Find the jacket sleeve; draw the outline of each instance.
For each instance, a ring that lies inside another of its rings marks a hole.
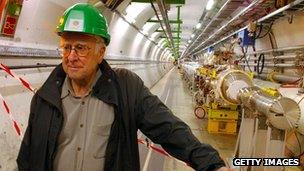
[[[32,121],[34,117],[34,109],[36,105],[37,95],[35,94],[32,99],[30,108],[30,112],[27,129],[26,130],[22,141],[17,159],[17,163],[18,169],[20,171],[26,171],[30,170],[30,155],[31,137],[32,125]]]
[[[200,143],[198,139],[193,135],[189,127],[183,122],[179,118],[175,117],[171,111],[162,103],[158,97],[152,94],[149,90],[143,83],[141,79],[139,78],[137,89],[138,107],[137,123],[140,130],[155,143],[159,144],[171,155],[187,163],[196,170],[214,170],[226,165],[220,157],[217,151],[211,146],[207,144]]]

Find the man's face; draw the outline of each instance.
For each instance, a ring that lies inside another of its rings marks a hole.
[[[60,45],[62,56],[62,65],[64,70],[71,80],[78,81],[90,80],[94,75],[98,68],[98,64],[100,64],[103,58],[105,51],[105,46],[101,38],[99,39],[96,37],[88,35],[76,33],[66,33],[61,36],[60,41]]]

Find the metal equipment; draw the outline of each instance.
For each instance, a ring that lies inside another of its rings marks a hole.
[[[279,92],[274,90],[255,86],[253,82],[253,74],[244,71],[232,62],[234,58],[233,53],[222,51],[208,55],[200,64],[200,66],[193,67],[189,70],[191,67],[184,65],[185,71],[189,77],[193,77],[187,81],[193,81],[197,88],[197,92],[193,94],[197,105],[195,109],[195,113],[198,118],[204,118],[208,113],[208,132],[213,133],[236,134],[238,122],[240,122],[237,144],[235,150],[235,157],[251,158],[252,157],[293,157],[286,154],[285,149],[287,146],[286,138],[288,133],[296,129],[299,133],[304,134],[304,117],[301,116],[301,110],[299,103],[303,100],[295,100],[286,96],[282,96]],[[247,167],[233,168],[237,170],[282,170],[282,167],[261,167]],[[292,154],[295,154],[295,149],[289,148]],[[298,153],[304,152],[300,149]],[[197,72],[193,73],[194,69]]]

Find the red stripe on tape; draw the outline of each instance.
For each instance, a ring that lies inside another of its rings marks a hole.
[[[138,139],[138,142],[142,144],[144,144],[143,141],[144,140]]]
[[[3,104],[7,113],[10,114],[10,111],[8,106],[4,100],[3,103]]]
[[[150,145],[151,148],[157,152],[164,155],[168,157],[170,157],[170,155],[165,151],[164,150]]]
[[[13,117],[10,113],[10,112],[9,108],[2,95],[0,93],[0,98],[2,99],[3,105],[12,122],[13,122],[13,127],[14,125],[15,130],[19,137],[21,134],[21,130],[19,126],[16,121],[15,121]]]
[[[21,78],[20,79],[20,80],[24,86],[30,90],[30,91],[34,91],[33,90],[29,84],[29,83],[24,80]]]
[[[8,67],[2,64],[0,64],[2,69],[6,72],[13,77],[15,76],[13,75]]]
[[[3,69],[3,70],[14,78],[21,82],[23,85],[24,86],[31,91],[34,92],[33,88],[30,86],[29,82],[28,82],[14,74],[13,74],[9,68],[1,63],[0,64],[0,68]]]
[[[157,152],[170,158],[173,157],[169,155],[166,151],[162,149],[148,144],[148,148],[150,148],[156,152]],[[140,143],[144,145],[147,145],[145,141],[141,139],[138,139],[138,143]],[[186,163],[187,162],[180,161],[176,159],[178,161],[185,164],[185,165],[190,167],[190,164]]]
[[[18,125],[16,121],[13,121],[14,127],[16,131],[19,136],[21,135],[21,131],[19,126]]]
[[[152,146],[153,145],[148,144],[148,147],[155,151],[168,157],[171,157],[166,151],[160,148]],[[138,142],[142,144],[146,145],[145,141],[140,139],[138,139]]]

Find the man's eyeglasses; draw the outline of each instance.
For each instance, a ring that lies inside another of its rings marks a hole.
[[[72,44],[67,44],[65,45],[64,45],[58,48],[58,53],[59,51],[60,56],[65,57],[69,56],[72,50],[75,50],[76,54],[81,57],[83,57],[87,55],[88,55],[89,52],[91,48],[86,45],[81,44],[77,44],[74,46],[70,45]]]

